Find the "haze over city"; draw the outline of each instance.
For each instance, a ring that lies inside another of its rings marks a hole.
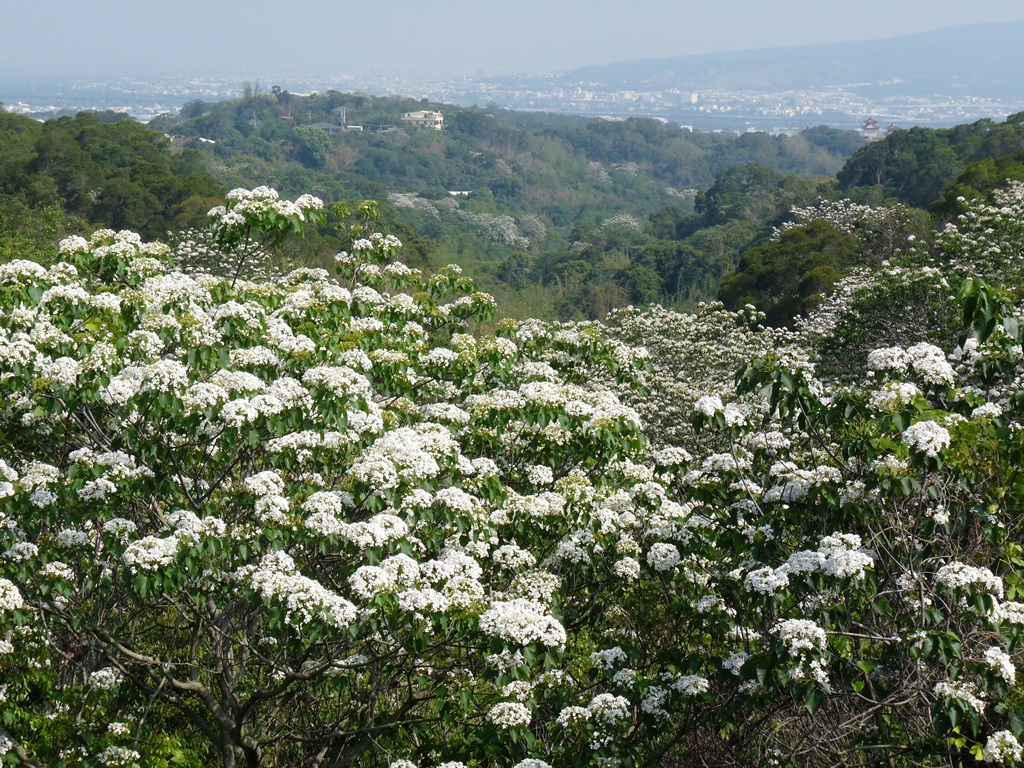
[[[967,4],[956,0],[870,0],[840,4],[809,0],[776,2],[684,3],[661,0],[638,0],[628,5],[608,0],[524,0],[483,3],[478,0],[395,0],[373,6],[313,0],[286,10],[282,4],[265,0],[241,2],[191,0],[154,4],[125,0],[105,0],[102,6],[68,0],[10,4],[4,10],[5,32],[0,50],[0,66],[6,76],[201,74],[223,73],[257,78],[273,72],[299,75],[415,71],[423,75],[485,75],[495,73],[554,71],[623,60],[884,38],[962,24],[1024,19],[1019,0],[991,0]]]

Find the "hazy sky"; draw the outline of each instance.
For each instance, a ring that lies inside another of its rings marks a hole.
[[[394,70],[444,74],[478,74],[567,70],[580,66],[641,58],[658,58],[699,53],[882,38],[954,25],[1024,19],[1022,0],[700,0],[371,0],[367,2],[308,0],[292,4],[276,0],[98,0],[4,0],[0,15],[0,67],[5,74],[135,74],[188,72],[250,76],[289,73],[317,75]]]

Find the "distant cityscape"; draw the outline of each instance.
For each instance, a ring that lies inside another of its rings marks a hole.
[[[595,82],[561,82],[555,79],[524,78],[519,82],[506,80],[475,83],[451,84],[435,98],[457,104],[497,104],[508,109],[601,116],[614,118],[643,117],[660,118],[701,130],[792,132],[819,125],[858,130],[865,119],[873,117],[882,124],[895,123],[903,127],[918,125],[932,127],[950,126],[985,118],[1004,119],[1007,115],[1024,110],[1024,101],[1013,103],[991,98],[937,96],[929,98],[895,94],[885,98],[869,97],[862,92],[862,84],[841,84],[824,88],[775,91],[671,88],[644,90],[611,90]]]
[[[912,96],[900,93],[899,82],[837,84],[825,87],[776,91],[684,88],[617,89],[555,73],[541,75],[425,80],[410,76],[341,76],[302,79],[292,76],[248,78],[238,76],[121,78],[117,80],[36,78],[0,82],[0,99],[6,111],[43,119],[86,110],[111,110],[123,112],[144,123],[161,114],[176,112],[183,104],[197,99],[212,102],[241,97],[246,84],[269,92],[274,85],[299,95],[329,90],[409,97],[463,106],[495,106],[515,110],[619,119],[645,117],[664,120],[697,130],[760,131],[788,133],[819,125],[858,130],[869,117],[883,125],[945,127],[986,118],[1001,120],[1024,109],[1024,102],[986,96],[956,95]],[[880,89],[892,95],[878,97]]]

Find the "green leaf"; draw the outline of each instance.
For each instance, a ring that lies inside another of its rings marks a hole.
[[[1008,721],[1011,732],[1019,739],[1024,735],[1024,713],[1018,707],[1010,707]]]
[[[824,702],[826,698],[826,694],[816,688],[808,691],[804,698],[804,704],[809,713],[813,715],[820,707]]]

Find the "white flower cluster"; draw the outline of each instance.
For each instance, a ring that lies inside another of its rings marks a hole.
[[[524,249],[529,247],[530,239],[522,234],[514,218],[510,216],[485,213],[475,213],[460,209],[457,212],[459,217],[476,227],[481,235],[492,242],[501,243],[515,248]]]
[[[284,482],[279,472],[272,470],[266,470],[247,477],[243,482],[245,489],[249,492],[257,496],[281,495],[284,490]]]
[[[96,759],[101,765],[108,766],[115,768],[125,768],[137,763],[141,758],[141,754],[136,750],[119,746],[113,745],[107,747],[97,755]]]
[[[640,563],[635,559],[631,557],[623,557],[613,564],[612,569],[616,576],[628,581],[633,581],[640,577],[641,571]]]
[[[497,548],[492,554],[492,560],[497,564],[510,569],[528,568],[536,565],[536,557],[529,551],[521,548],[515,544],[506,544]]]
[[[154,571],[160,568],[171,564],[176,559],[180,543],[179,537],[174,534],[165,538],[150,536],[137,540],[128,545],[123,554],[124,561],[133,572],[144,571]]]
[[[822,538],[817,551],[802,551],[792,554],[784,567],[789,574],[815,571],[819,570],[837,578],[851,578],[858,580],[863,578],[866,570],[873,566],[873,558],[861,549],[862,544],[860,537],[854,534],[833,534]]]
[[[101,393],[103,400],[109,404],[123,406],[140,393],[149,392],[179,394],[185,390],[189,383],[187,370],[181,363],[171,360],[161,360],[145,365],[129,365],[112,378],[107,386]]]
[[[1002,579],[994,574],[988,568],[973,566],[957,561],[942,566],[936,573],[935,578],[936,584],[945,586],[951,589],[962,589],[969,588],[1001,598],[1004,590]]]
[[[527,758],[514,765],[513,768],[552,768],[551,765],[542,760],[533,758]]]
[[[824,652],[827,639],[825,631],[813,621],[802,619],[782,620],[774,627],[773,631],[787,647],[791,656],[799,657],[808,652],[813,651]]]
[[[986,763],[996,763],[1010,765],[1020,762],[1022,758],[1022,745],[1010,731],[1002,730],[991,734],[987,740],[983,750],[983,758]]]
[[[648,563],[653,567],[655,571],[662,572],[674,570],[680,561],[681,556],[677,547],[670,543],[655,543],[650,548],[647,555]]]
[[[435,218],[440,218],[440,214],[438,208],[430,201],[414,193],[402,193],[394,191],[388,191],[387,196],[388,202],[397,208],[409,208],[422,211]]]
[[[118,686],[122,680],[122,676],[120,672],[111,667],[106,667],[92,672],[89,677],[89,682],[91,686],[100,690],[110,690]]]
[[[307,370],[303,375],[302,380],[305,385],[312,387],[319,387],[327,390],[340,399],[346,399],[362,396],[367,398],[370,394],[370,383],[365,376],[347,366],[318,366]]]
[[[523,646],[536,642],[549,647],[562,647],[566,640],[565,629],[543,606],[533,601],[519,598],[507,601],[495,601],[480,617],[480,627],[483,632]]]
[[[997,603],[993,612],[993,619],[998,622],[1004,622],[1009,624],[1024,625],[1024,603],[1016,601],[1007,601],[1009,602]]]
[[[667,707],[670,700],[670,692],[667,688],[657,685],[651,685],[642,694],[640,702],[640,709],[646,713],[661,718],[668,717],[668,712]]]
[[[816,466],[812,469],[804,469],[798,468],[791,462],[777,462],[771,468],[768,474],[779,479],[781,483],[765,490],[762,500],[766,503],[791,503],[805,498],[812,488],[818,487],[828,484],[836,485],[842,481],[841,473],[834,467],[823,465]]]
[[[983,700],[984,694],[978,691],[975,683],[959,681],[943,681],[936,684],[934,688],[935,697],[956,699],[965,703],[980,715],[984,714],[986,706]]]
[[[908,211],[903,206],[881,207],[858,204],[846,199],[839,200],[823,200],[807,208],[793,207],[790,212],[796,221],[786,221],[779,227],[774,229],[770,239],[777,242],[782,234],[792,229],[810,224],[815,221],[824,221],[847,235],[863,236],[867,232],[879,227],[894,227],[907,219]]]
[[[988,402],[977,407],[972,410],[970,418],[973,419],[996,418],[1000,417],[1003,413],[1003,409],[998,403]]]
[[[526,702],[530,697],[533,691],[534,685],[527,681],[517,681],[506,684],[502,690],[502,695],[506,697],[512,698],[520,702]]]
[[[769,596],[774,595],[778,590],[786,588],[789,583],[788,572],[785,568],[773,569],[766,566],[747,573],[744,579],[744,586],[747,592],[754,592]]]
[[[307,213],[324,209],[323,202],[318,198],[308,195],[303,195],[294,202],[280,199],[276,190],[265,185],[250,190],[239,188],[231,190],[227,196],[228,206],[217,206],[210,210],[208,215],[215,231],[228,230],[246,227],[250,223],[250,219],[272,215],[304,221]]]
[[[517,702],[503,702],[495,705],[488,713],[488,720],[502,728],[509,728],[528,725],[532,717],[532,713],[524,704]]]
[[[32,542],[22,541],[13,543],[3,554],[3,557],[14,562],[28,562],[34,559],[38,556],[39,550],[38,546]]]
[[[993,646],[985,650],[982,658],[983,662],[996,676],[1002,678],[1008,685],[1013,685],[1016,679],[1016,672],[1015,667],[1010,656],[997,646]]]
[[[574,706],[568,706],[561,710],[556,720],[557,723],[564,728],[570,728],[589,721],[592,716],[592,712],[588,707]]]
[[[673,682],[672,686],[676,691],[685,696],[696,696],[707,692],[710,687],[710,682],[702,676],[690,674],[691,675],[681,675]]]
[[[869,405],[874,409],[880,411],[892,411],[909,403],[921,394],[921,390],[912,382],[888,381],[883,383],[881,388],[872,392],[869,399]]]
[[[702,413],[709,418],[713,418],[717,412],[722,411],[724,407],[721,398],[716,395],[706,395],[699,398],[694,405],[694,411]]]
[[[603,650],[590,653],[590,661],[596,666],[606,671],[611,671],[617,664],[628,662],[628,656],[619,646]]]
[[[107,732],[114,736],[124,736],[130,734],[131,730],[131,726],[127,723],[119,721],[112,721],[107,727]]]
[[[245,566],[236,573],[238,583],[248,583],[267,600],[280,600],[288,609],[286,619],[288,623],[302,625],[317,619],[321,619],[339,628],[345,628],[355,620],[357,613],[356,607],[343,598],[329,591],[318,582],[299,573],[293,559],[284,552],[273,552],[263,557],[259,566]]]
[[[955,373],[942,350],[933,345],[921,342],[905,349],[892,347],[875,350],[868,355],[867,366],[870,371],[891,371],[902,374],[910,372],[917,374],[925,384],[951,386],[955,379]]]
[[[38,571],[38,575],[43,578],[58,580],[74,581],[75,577],[75,571],[68,565],[59,561],[52,561],[45,565]]]
[[[750,656],[745,652],[734,652],[722,662],[723,669],[738,677],[741,673],[742,666]]]
[[[586,707],[593,721],[606,726],[618,726],[630,716],[630,705],[628,700],[621,696],[607,693],[602,693],[593,697]]]
[[[414,559],[402,553],[385,558],[378,566],[360,566],[348,580],[354,592],[365,600],[370,600],[378,593],[391,591],[397,588],[411,588],[419,583],[421,574],[420,566]],[[438,594],[438,601],[443,600]]]
[[[18,610],[24,606],[24,600],[17,586],[12,582],[4,578],[0,578],[0,612],[11,611]]]
[[[355,479],[377,491],[395,488],[403,481],[417,483],[436,477],[441,471],[438,459],[456,459],[459,447],[446,426],[427,422],[411,427],[403,427],[387,432],[359,455],[353,464],[351,472]]]
[[[911,425],[902,435],[904,443],[911,449],[930,457],[935,457],[950,445],[951,439],[949,431],[934,421],[926,420]]]

